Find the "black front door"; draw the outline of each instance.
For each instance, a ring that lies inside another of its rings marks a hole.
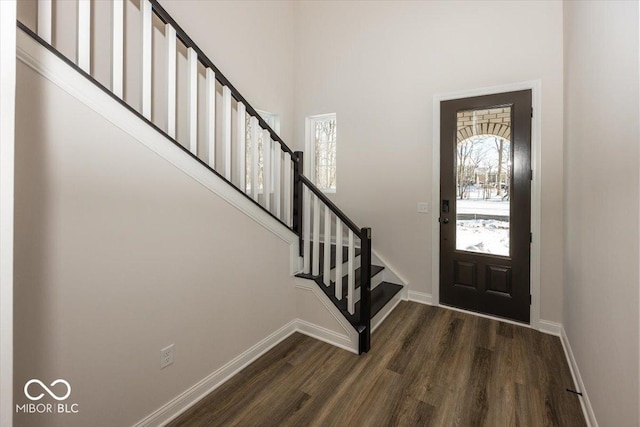
[[[531,172],[531,90],[521,91],[446,101],[441,103],[440,250],[440,303],[529,323],[530,311]]]

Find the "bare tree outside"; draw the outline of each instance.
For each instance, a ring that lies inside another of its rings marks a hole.
[[[315,183],[320,189],[327,190],[336,190],[336,157],[337,125],[335,117],[330,119],[318,120],[314,120],[315,128]]]
[[[494,141],[498,155],[497,176],[497,180],[499,184],[497,188],[497,195],[500,196],[502,195],[502,169],[503,159],[504,143],[504,139],[498,137],[494,137]]]
[[[469,197],[469,191],[470,187],[478,183],[478,169],[484,165],[488,156],[488,148],[485,143],[485,137],[477,136],[459,142],[457,148],[457,172],[458,194],[458,199],[464,199]]]
[[[252,141],[253,131],[257,132],[258,144],[257,150],[258,156],[258,166],[257,191],[262,193],[263,187],[263,167],[264,169],[263,158],[264,155],[263,150],[264,145],[262,128],[259,124],[256,130],[252,128],[252,121],[250,115],[246,113],[245,118],[245,187],[246,185],[245,191],[250,193],[252,184],[252,170],[253,166],[252,161],[252,156],[253,150]],[[277,128],[278,115],[266,112],[260,112],[261,117],[264,119],[271,128],[277,131],[276,126]],[[271,182],[273,182],[274,177],[272,172]]]
[[[252,140],[253,132],[258,132],[258,177],[257,182],[258,192],[262,191],[263,187],[263,133],[261,128],[253,129],[252,126],[252,122],[249,115],[246,115],[245,129],[246,137],[245,161],[246,187],[246,191],[251,191],[252,181],[252,170],[253,166],[252,161],[252,151],[253,153]]]

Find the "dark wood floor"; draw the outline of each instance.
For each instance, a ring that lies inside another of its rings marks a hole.
[[[260,358],[176,420],[171,426],[387,426],[586,426],[577,395],[565,391],[574,387],[559,338],[528,329],[440,308],[403,301],[372,337],[372,349],[367,355],[359,356],[300,334],[293,335]]]

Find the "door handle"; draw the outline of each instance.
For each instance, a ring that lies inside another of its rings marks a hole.
[[[449,223],[449,219],[447,218],[442,218],[441,221],[442,223],[447,224]]]

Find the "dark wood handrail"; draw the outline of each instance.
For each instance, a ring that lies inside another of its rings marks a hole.
[[[214,71],[216,79],[223,85],[229,88],[233,97],[239,102],[244,104],[248,113],[253,116],[256,117],[261,127],[269,131],[271,138],[279,143],[282,150],[290,154],[292,162],[296,162],[294,153],[284,142],[280,137],[248,102],[206,55],[188,35],[182,28],[159,3],[158,0],[150,0],[154,13],[166,24],[170,24],[175,30],[177,36],[186,47],[193,48],[197,55],[200,62],[206,67],[210,68]]]
[[[321,200],[339,219],[351,229],[358,238],[361,238],[361,229],[338,208],[327,196],[306,177],[304,175],[300,175],[301,182]]]

